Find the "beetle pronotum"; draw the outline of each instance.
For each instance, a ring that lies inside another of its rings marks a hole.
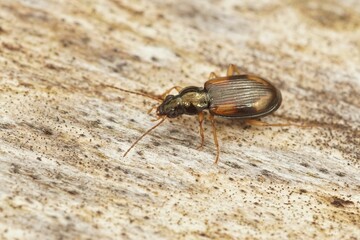
[[[219,77],[213,71],[210,75],[208,81],[206,81],[203,88],[190,86],[182,89],[177,86],[173,87],[160,96],[153,96],[112,86],[104,85],[103,86],[113,88],[130,93],[139,95],[151,98],[161,102],[156,112],[159,122],[139,137],[128,149],[124,154],[124,158],[132,148],[145,136],[162,123],[168,118],[175,118],[181,115],[198,115],[201,141],[199,148],[203,146],[204,142],[204,131],[202,126],[204,118],[204,110],[209,110],[209,119],[211,122],[213,135],[216,148],[216,154],[215,163],[218,163],[220,153],[215,124],[214,116],[218,116],[228,118],[235,118],[244,120],[248,124],[258,126],[288,126],[292,124],[271,124],[257,120],[261,117],[268,115],[277,110],[281,106],[282,98],[280,91],[267,80],[255,75],[243,72],[234,65],[230,64],[227,70],[227,76],[223,77]],[[167,95],[174,89],[178,91],[178,95]]]

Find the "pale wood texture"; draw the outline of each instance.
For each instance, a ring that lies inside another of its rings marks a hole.
[[[0,239],[169,239],[357,239],[360,235],[360,149],[360,3],[356,0],[330,0],[238,1],[224,0],[202,1],[155,1],[88,0],[79,1],[39,0],[0,0]],[[202,86],[212,71],[224,76],[229,62],[238,65],[241,70],[258,74],[272,81],[283,92],[283,105],[275,114],[264,119],[268,122],[310,123],[318,126],[311,128],[248,127],[236,120],[216,119],[221,148],[220,163],[214,166],[215,149],[209,121],[205,118],[205,147],[197,151],[200,140],[197,118],[185,116],[165,123],[144,139],[123,159],[122,154],[138,136],[154,124],[146,111],[157,103],[151,100],[99,86],[104,83],[129,89],[159,94],[173,86]]]

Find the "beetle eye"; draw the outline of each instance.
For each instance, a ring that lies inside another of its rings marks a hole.
[[[174,97],[174,95],[167,95],[164,101],[165,102],[167,102],[173,99]]]

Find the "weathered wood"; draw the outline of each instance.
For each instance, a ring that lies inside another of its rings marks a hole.
[[[313,0],[267,1],[235,1],[227,0],[205,1],[139,1],[103,0],[73,1],[41,0],[36,1],[1,0],[0,8],[0,239],[153,239],[157,238],[172,239],[285,239],[357,239],[360,235],[360,130],[360,5],[358,1]],[[235,63],[242,70],[260,75],[270,80],[283,91],[283,104],[275,114],[264,119],[268,122],[312,123],[314,128],[245,127],[240,121],[217,119],[221,150],[219,166],[213,165],[215,150],[211,135],[210,122],[205,120],[205,147],[201,150],[196,149],[200,141],[197,118],[184,117],[165,123],[140,142],[125,159],[121,155],[139,135],[154,124],[146,112],[156,101],[98,86],[104,83],[129,89],[159,94],[173,86],[202,86],[212,70],[218,75],[225,75],[228,63]]]

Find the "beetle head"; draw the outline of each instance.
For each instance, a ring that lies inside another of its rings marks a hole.
[[[159,116],[163,116],[165,115],[170,118],[174,118],[184,113],[184,110],[181,104],[181,100],[179,97],[172,95],[168,95],[165,99],[157,109],[157,115]]]

